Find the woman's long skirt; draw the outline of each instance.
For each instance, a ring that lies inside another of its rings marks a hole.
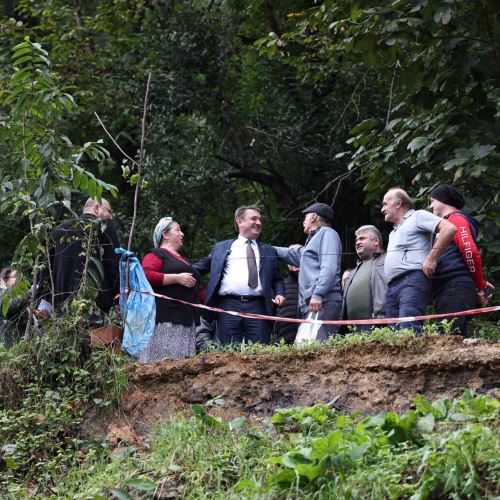
[[[156,324],[154,332],[146,346],[141,352],[138,359],[142,363],[148,363],[160,361],[166,358],[172,358],[174,359],[194,356],[196,353],[196,325],[186,326],[167,322]]]

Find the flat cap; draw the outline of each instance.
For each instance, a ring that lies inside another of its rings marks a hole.
[[[314,203],[301,212],[304,214],[315,213],[321,217],[331,224],[333,223],[334,217],[334,212],[332,208],[328,205],[324,203]]]

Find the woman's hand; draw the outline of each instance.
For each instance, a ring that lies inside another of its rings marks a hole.
[[[176,275],[177,277],[177,284],[190,288],[194,287],[196,284],[196,280],[192,274],[190,273],[180,273]]]

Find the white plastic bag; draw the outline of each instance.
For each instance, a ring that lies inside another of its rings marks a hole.
[[[317,322],[319,312],[309,312],[306,319],[314,321],[311,323],[301,323],[298,329],[297,334],[295,339],[295,343],[299,344],[318,340],[318,334],[319,330],[322,326],[320,322]]]

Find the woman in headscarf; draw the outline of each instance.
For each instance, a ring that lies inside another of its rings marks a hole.
[[[184,236],[178,223],[170,217],[165,217],[159,221],[154,231],[153,239],[154,247],[144,257],[142,263],[145,274],[155,292],[173,298],[192,303],[198,303],[198,287],[200,276],[190,263],[180,255]],[[199,321],[198,309],[179,302],[156,297],[156,323],[154,333],[139,356],[139,361],[145,363],[159,361],[166,358],[180,358],[194,356],[196,352],[196,325]]]

